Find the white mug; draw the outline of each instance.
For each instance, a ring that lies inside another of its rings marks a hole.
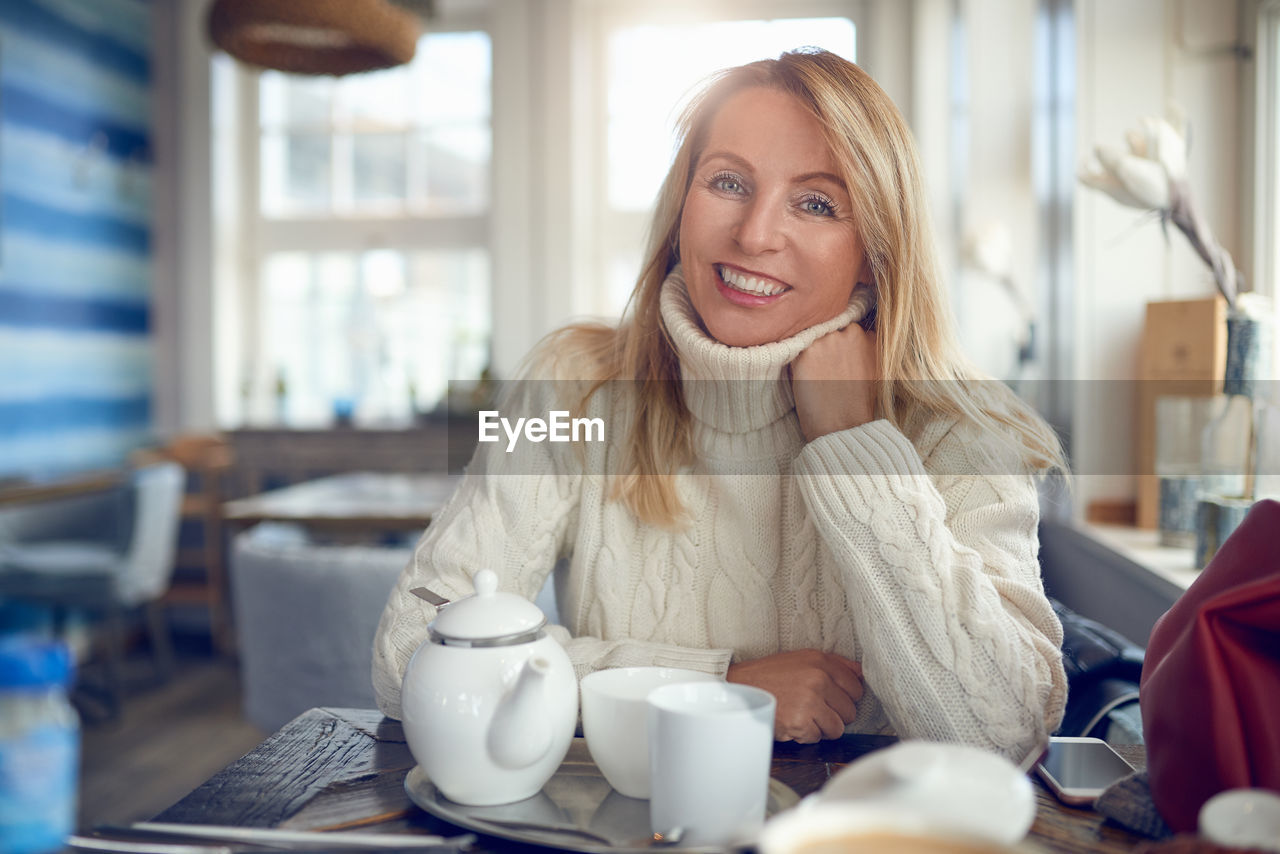
[[[648,697],[648,723],[651,769],[650,819],[652,831],[665,835],[678,830],[684,843],[718,845],[750,840],[762,827],[766,813],[774,730],[775,698],[767,692],[753,687],[716,681],[669,685],[653,690]]]
[[[630,798],[648,798],[650,790],[650,768],[646,697],[651,691],[664,685],[699,681],[706,682],[719,681],[715,676],[697,671],[662,667],[629,667],[596,671],[581,679],[583,733],[593,759],[613,789]]]

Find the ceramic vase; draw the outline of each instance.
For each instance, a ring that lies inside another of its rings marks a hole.
[[[1256,460],[1255,399],[1265,387],[1265,381],[1271,376],[1272,326],[1269,307],[1248,314],[1234,310],[1227,317],[1227,347],[1222,404],[1203,432],[1201,487],[1196,519],[1196,566],[1203,569],[1239,522],[1253,499],[1253,468]]]

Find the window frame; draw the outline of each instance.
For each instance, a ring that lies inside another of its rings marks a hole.
[[[321,214],[264,215],[261,200],[261,174],[260,71],[237,64],[226,84],[234,88],[234,170],[238,177],[231,206],[234,211],[235,300],[230,312],[237,332],[233,339],[237,350],[233,368],[238,395],[223,394],[216,414],[220,424],[229,426],[270,419],[274,410],[275,366],[267,363],[263,349],[264,298],[263,265],[268,256],[284,252],[320,253],[333,252],[358,254],[375,249],[393,249],[408,254],[421,251],[482,249],[489,255],[491,301],[498,302],[495,250],[495,223],[492,188],[483,213]],[[490,73],[491,189],[497,178],[499,157],[497,105],[498,43],[494,18],[480,11],[466,11],[433,19],[429,33],[484,32],[490,39],[492,63]],[[491,335],[496,335],[495,322],[491,316]]]

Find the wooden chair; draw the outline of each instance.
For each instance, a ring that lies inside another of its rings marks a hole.
[[[132,500],[130,531],[123,549],[118,543],[69,538],[40,539],[0,545],[0,596],[37,603],[51,608],[57,623],[61,623],[70,609],[102,614],[105,630],[108,713],[117,713],[124,688],[122,670],[125,642],[124,616],[128,611],[144,608],[152,653],[160,676],[167,679],[173,667],[173,651],[159,602],[170,584],[185,474],[180,465],[164,460],[141,466],[133,473],[129,496]]]
[[[192,434],[179,436],[152,454],[179,463],[187,471],[187,487],[181,507],[181,519],[187,529],[193,527],[199,531],[198,541],[189,545],[181,537],[175,560],[174,579],[163,601],[167,605],[201,606],[208,610],[211,639],[215,650],[230,655],[235,647],[230,610],[225,549],[226,541],[222,505],[226,497],[226,482],[235,459],[229,443],[222,436]]]

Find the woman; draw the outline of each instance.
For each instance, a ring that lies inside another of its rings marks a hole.
[[[645,267],[619,327],[573,326],[544,341],[530,360],[529,377],[573,382],[521,385],[510,405],[545,409],[554,397],[606,422],[609,440],[566,451],[527,442],[513,454],[483,444],[457,493],[426,533],[388,603],[375,641],[374,682],[383,712],[399,718],[399,682],[435,611],[407,592],[422,584],[449,598],[470,592],[472,572],[491,566],[509,588],[533,598],[558,558],[570,557],[567,574],[556,579],[563,627],[551,627],[582,675],[600,668],[636,665],[687,666],[767,689],[778,698],[776,738],[810,742],[854,730],[971,743],[1020,759],[1058,725],[1065,701],[1060,627],[1042,591],[1037,560],[1038,497],[1032,474],[1063,466],[1057,440],[1037,416],[996,383],[979,383],[956,349],[928,230],[919,166],[907,126],[885,93],[858,67],[827,52],[797,52],[723,72],[685,113],[681,146],[661,191]]]

